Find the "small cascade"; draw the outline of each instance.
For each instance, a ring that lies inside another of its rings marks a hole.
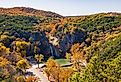
[[[59,57],[59,53],[58,55],[56,48],[52,45],[50,43],[50,52],[53,57]]]
[[[54,56],[52,46],[50,44],[50,51],[52,56]]]
[[[54,55],[57,57],[59,57],[59,55],[55,47],[53,45]]]

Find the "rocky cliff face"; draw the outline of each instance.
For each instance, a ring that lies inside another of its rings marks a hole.
[[[29,34],[32,41],[30,41],[31,43],[30,47],[28,49],[28,55],[30,55],[34,54],[34,46],[37,46],[38,48],[38,49],[37,53],[41,53],[45,55],[47,57],[53,56],[54,57],[60,57],[65,56],[66,52],[70,49],[73,44],[78,42],[80,43],[84,41],[85,41],[87,35],[85,35],[87,34],[81,31],[78,31],[72,34],[69,34],[69,33],[64,36],[63,39],[60,39],[58,38],[59,43],[56,45],[55,45],[52,43],[50,43],[49,38],[47,38],[45,33],[43,32],[34,32]]]
[[[85,32],[81,31],[75,31],[75,32],[71,34],[69,33],[66,34],[62,37],[64,38],[59,38],[58,36],[58,39],[56,35],[55,37],[50,36],[48,38],[50,37],[52,39],[49,39],[49,40],[50,46],[49,44],[50,47],[51,55],[55,57],[65,56],[66,53],[71,47],[74,43],[82,43],[84,40],[85,42],[85,40],[87,36],[87,34]]]
[[[67,54],[66,53],[71,47],[74,43],[82,43],[84,40],[85,42],[85,40],[87,36],[87,34],[81,31],[75,31],[75,33],[70,34],[66,34],[62,40],[61,39],[59,44],[60,48],[61,52],[62,50],[63,55]]]

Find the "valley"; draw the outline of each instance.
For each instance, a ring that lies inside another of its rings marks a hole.
[[[121,80],[121,42],[121,13],[112,12],[106,13],[99,13],[90,15],[80,16],[62,16],[53,12],[40,10],[35,9],[26,7],[15,7],[13,8],[0,8],[0,82],[120,82]],[[33,74],[28,75],[29,71]]]

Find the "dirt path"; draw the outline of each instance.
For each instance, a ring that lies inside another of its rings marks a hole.
[[[35,76],[39,78],[41,81],[38,82],[49,82],[45,74],[42,73],[44,72],[39,71],[41,70],[36,67],[38,66],[33,64],[31,68],[26,70],[29,72],[32,72]],[[40,64],[40,67],[44,65],[45,64]]]

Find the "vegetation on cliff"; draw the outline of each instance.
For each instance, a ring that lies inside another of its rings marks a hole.
[[[64,17],[55,13],[42,11],[29,8],[21,7],[23,8],[15,7],[17,8],[12,8],[8,9],[0,8],[0,81],[5,82],[30,82],[36,79],[34,76],[26,77],[26,69],[30,67],[31,67],[31,59],[27,58],[31,56],[32,59],[37,60],[38,64],[38,68],[40,63],[42,59],[45,63],[47,60],[45,72],[48,77],[53,77],[55,82],[120,82],[121,80],[121,64],[120,66],[121,60],[121,14],[119,13],[101,13],[92,15],[84,16],[80,16]],[[59,65],[63,62],[61,59],[61,63],[57,63],[54,58],[68,58],[64,62],[68,62],[70,68],[64,67],[63,65]],[[52,56],[53,58],[48,58]]]

